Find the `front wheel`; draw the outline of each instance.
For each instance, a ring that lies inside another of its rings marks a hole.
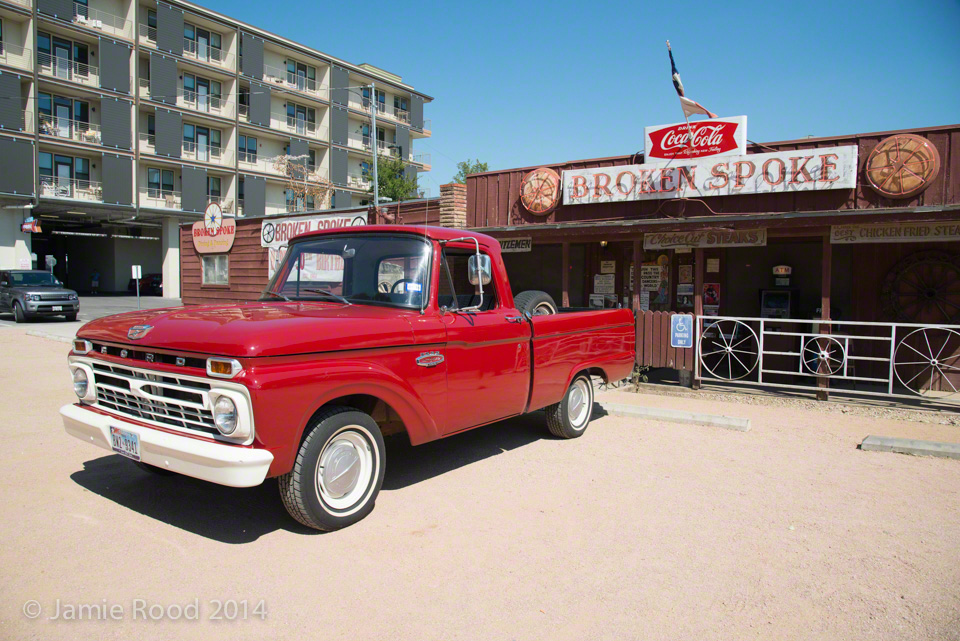
[[[567,439],[576,438],[582,435],[590,421],[592,415],[594,394],[592,382],[588,374],[579,374],[571,383],[564,397],[560,402],[545,409],[548,427],[551,433],[556,437]]]
[[[13,311],[16,323],[23,323],[27,321],[26,315],[21,305],[18,301],[15,301],[13,305]]]
[[[331,531],[351,525],[367,516],[372,510],[383,481],[385,468],[384,443],[379,427],[369,415],[350,407],[332,407],[321,412],[308,427],[291,472],[279,478],[279,489],[284,505],[292,517],[306,526],[323,531]]]

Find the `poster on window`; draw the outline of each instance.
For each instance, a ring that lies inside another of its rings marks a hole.
[[[678,270],[678,276],[679,282],[684,284],[693,283],[694,276],[693,269],[693,265],[679,265]]]
[[[645,291],[650,292],[651,303],[656,304],[669,304],[669,287],[670,283],[669,268],[669,264],[653,264],[641,266],[641,291]]]
[[[594,294],[615,294],[615,274],[598,274],[594,276]]]

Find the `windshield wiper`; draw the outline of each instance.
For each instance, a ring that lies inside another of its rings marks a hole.
[[[314,289],[302,288],[303,291],[317,293],[329,296],[334,298],[343,303],[347,305],[351,305],[350,301],[344,297],[336,294],[330,291],[322,289]]]
[[[287,302],[292,302],[292,300],[284,295],[276,292],[268,291],[261,294],[263,295],[267,295],[274,296],[278,298],[282,299]]]

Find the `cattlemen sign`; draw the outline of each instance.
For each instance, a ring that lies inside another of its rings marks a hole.
[[[563,201],[566,205],[676,198],[699,198],[713,196],[767,193],[786,193],[802,191],[856,188],[857,146],[841,146],[824,148],[685,160],[563,171]]]

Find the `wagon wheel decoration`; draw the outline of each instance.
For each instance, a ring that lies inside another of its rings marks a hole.
[[[913,393],[921,396],[943,398],[955,395],[960,385],[960,333],[955,330],[941,327],[922,327],[911,332],[902,339],[897,346],[894,359],[894,371],[899,382]]]
[[[901,261],[887,274],[881,290],[881,297],[887,317],[903,322],[956,324],[960,322],[960,262],[955,255],[940,251],[931,250],[918,252]]]
[[[940,166],[940,158],[937,149],[928,139],[912,134],[902,134],[888,137],[876,145],[869,155],[864,167],[865,174],[872,188],[882,196],[899,199],[912,197],[923,191],[938,174]]]
[[[727,319],[705,323],[700,339],[699,349],[701,366],[714,377],[721,380],[738,380],[746,377],[755,369],[759,361],[759,341],[753,329],[742,321]]]
[[[820,335],[805,341],[801,354],[801,359],[804,367],[809,373],[825,376],[832,376],[843,370],[846,358],[844,346],[839,340],[833,337]]]
[[[551,212],[559,203],[561,194],[561,180],[559,174],[551,168],[542,167],[529,172],[522,180],[520,197],[523,205],[530,213],[540,216],[544,216]]]

